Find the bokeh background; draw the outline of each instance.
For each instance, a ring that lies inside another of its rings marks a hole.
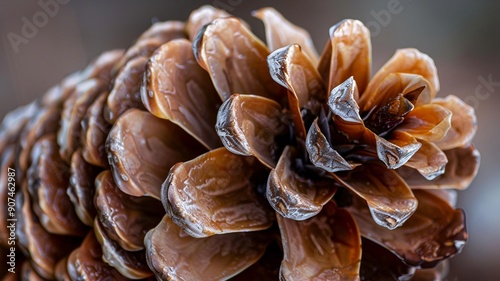
[[[458,0],[436,1],[389,0],[371,1],[343,1],[339,0],[309,1],[270,1],[230,0],[196,1],[153,0],[145,1],[121,0],[97,1],[59,0],[58,10],[44,23],[43,18],[37,19],[43,24],[31,38],[14,47],[8,37],[9,32],[22,35],[23,17],[33,23],[33,16],[43,9],[37,1],[20,1],[6,0],[0,2],[0,100],[0,119],[9,111],[38,97],[67,74],[82,68],[102,51],[129,46],[152,22],[171,19],[185,20],[193,9],[205,4],[212,4],[246,20],[251,26],[254,32],[263,39],[263,25],[251,16],[251,11],[266,6],[273,6],[292,22],[309,30],[320,53],[328,39],[328,30],[332,25],[345,18],[356,18],[364,22],[372,30],[373,70],[378,69],[398,48],[415,47],[428,54],[433,58],[438,68],[441,84],[441,96],[452,94],[459,96],[476,109],[479,127],[475,142],[482,155],[481,167],[477,177],[468,189],[459,192],[458,206],[466,211],[470,239],[462,253],[451,260],[450,273],[446,280],[500,280],[500,148],[500,73],[499,69],[500,61],[500,1],[472,1]],[[489,85],[484,85],[484,81],[490,81]]]

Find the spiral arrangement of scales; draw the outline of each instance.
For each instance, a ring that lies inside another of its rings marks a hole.
[[[454,208],[457,190],[466,188],[477,173],[480,155],[471,143],[476,130],[475,111],[456,96],[436,97],[440,87],[434,60],[415,49],[401,49],[372,77],[370,32],[360,21],[347,19],[333,26],[323,53],[319,56],[307,32],[289,22],[273,8],[264,8],[253,13],[265,24],[267,45],[254,36],[245,22],[213,7],[204,6],[192,12],[187,22],[170,21],[153,24],[127,51],[117,50],[104,53],[83,70],[70,75],[39,99],[6,115],[0,129],[1,173],[0,248],[8,250],[7,207],[9,168],[15,170],[17,237],[19,267],[15,274],[2,269],[2,280],[370,280],[434,280],[444,277],[447,259],[460,252],[467,239],[464,211]]]

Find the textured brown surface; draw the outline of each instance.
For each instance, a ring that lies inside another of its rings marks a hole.
[[[495,275],[499,252],[497,239],[500,223],[498,216],[492,215],[499,212],[497,201],[500,194],[497,187],[499,150],[495,148],[500,138],[495,120],[500,117],[497,109],[499,87],[482,87],[479,92],[475,92],[481,84],[481,79],[500,81],[497,65],[500,61],[498,35],[498,22],[493,19],[499,7],[491,1],[471,2],[444,1],[440,3],[419,3],[401,0],[400,13],[391,15],[391,20],[385,27],[381,26],[379,34],[371,40],[375,47],[374,70],[389,57],[395,48],[411,46],[419,48],[432,56],[438,66],[442,88],[439,95],[454,94],[463,98],[476,107],[480,127],[474,143],[482,153],[482,167],[477,178],[468,190],[460,192],[459,206],[467,211],[470,239],[463,253],[451,261],[451,271],[449,279],[467,280],[479,276],[486,280]],[[1,2],[0,7],[0,32],[4,42],[0,55],[1,115],[22,104],[26,104],[39,95],[69,72],[82,68],[89,59],[95,57],[103,50],[128,46],[149,24],[151,18],[168,19],[185,19],[190,11],[202,4],[195,2],[192,7],[177,1],[157,1],[146,4],[130,1],[111,1],[103,5],[96,1],[86,1],[62,6],[58,14],[50,20],[28,44],[20,46],[20,52],[14,54],[5,35],[10,31],[20,33],[23,16],[30,17],[41,8],[34,2]],[[306,6],[303,1],[279,2],[244,1],[234,8],[228,4],[232,14],[241,16],[259,31],[260,24],[250,18],[249,11],[268,5],[274,6],[291,21],[310,31],[317,46],[321,46],[327,39],[326,29],[343,18],[357,18],[366,23],[375,22],[375,14],[387,9],[387,1],[380,1],[378,5],[361,1],[319,1]],[[226,1],[236,3],[240,1]]]

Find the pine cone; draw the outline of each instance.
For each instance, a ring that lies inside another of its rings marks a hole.
[[[345,20],[330,28],[330,40],[319,57],[307,32],[289,22],[273,8],[264,8],[253,14],[265,23],[267,46],[252,34],[247,24],[221,10],[206,5],[193,12],[187,22],[154,23],[128,51],[107,51],[82,71],[69,76],[40,99],[5,116],[0,131],[2,205],[8,202],[8,168],[15,168],[16,190],[17,245],[24,255],[17,258],[21,268],[16,274],[1,272],[8,280],[227,280],[399,280],[441,278],[446,272],[446,260],[460,252],[467,239],[464,211],[454,208],[457,189],[466,189],[478,171],[479,154],[471,143],[477,127],[474,111],[457,97],[435,98],[440,86],[433,59],[415,49],[401,49],[371,78],[371,43],[368,29],[358,20]],[[0,247],[8,249],[7,207],[2,207]]]

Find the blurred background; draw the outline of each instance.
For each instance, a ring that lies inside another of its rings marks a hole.
[[[193,1],[153,0],[145,1],[121,0],[99,1],[56,0],[26,1],[0,1],[0,94],[0,119],[9,111],[38,97],[68,74],[81,68],[103,51],[118,48],[127,48],[152,22],[173,19],[186,21],[191,10],[205,4],[211,4],[242,18],[250,24],[253,30],[263,40],[263,25],[251,16],[251,11],[266,6],[273,6],[292,22],[307,29],[311,34],[320,54],[328,38],[328,30],[332,25],[345,18],[354,18],[363,21],[372,31],[373,71],[377,70],[398,48],[414,47],[430,55],[437,65],[441,84],[440,96],[451,94],[459,96],[476,109],[479,127],[475,143],[482,155],[481,167],[477,177],[468,189],[459,192],[458,207],[465,209],[470,238],[462,253],[451,260],[450,273],[446,280],[500,280],[500,187],[500,150],[496,145],[500,145],[500,109],[500,21],[498,17],[500,10],[500,1],[419,1],[403,0],[355,1],[326,0],[322,1],[289,1],[233,0]],[[57,2],[57,8],[47,15],[40,3]],[[37,24],[35,30],[24,27],[27,21]]]

